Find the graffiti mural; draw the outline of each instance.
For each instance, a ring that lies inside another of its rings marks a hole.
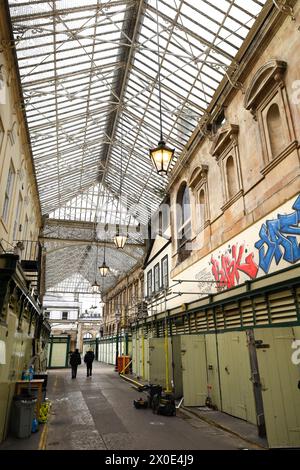
[[[266,214],[262,219],[258,220],[229,240],[221,244],[211,252],[208,245],[206,254],[186,268],[181,271],[177,274],[184,284],[184,293],[179,291],[174,285],[174,293],[178,293],[178,297],[174,295],[168,302],[168,308],[176,308],[184,303],[189,303],[213,294],[242,286],[246,283],[254,281],[254,285],[249,290],[258,288],[264,285],[256,282],[260,278],[289,268],[292,277],[296,276],[300,267],[300,193],[286,201],[280,206]],[[246,285],[242,291],[247,292]],[[211,240],[212,245],[215,240]]]
[[[199,281],[198,287],[199,291],[203,293],[203,294],[207,293],[208,294],[212,292],[215,286],[215,284],[212,280],[211,271],[208,267],[206,267],[203,269],[195,275],[195,279]]]
[[[294,212],[287,215],[278,215],[276,219],[272,220],[267,220],[261,227],[259,234],[260,238],[254,245],[259,253],[259,267],[267,274],[269,274],[272,262],[274,260],[277,266],[283,260],[290,264],[294,264],[300,260],[300,244],[297,238],[300,234],[300,196],[299,196],[293,206]]]
[[[217,281],[217,287],[218,291],[232,288],[240,284],[240,273],[244,273],[251,279],[255,279],[257,276],[259,268],[254,259],[254,253],[247,254],[247,251],[244,245],[235,244],[228,249],[226,253],[221,255],[218,260],[214,257],[211,258],[212,271],[215,281]]]

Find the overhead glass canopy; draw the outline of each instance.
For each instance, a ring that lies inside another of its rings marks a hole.
[[[127,199],[125,208],[139,207],[131,211],[131,224],[147,224],[149,217],[162,200],[167,180],[154,173],[149,156],[149,149],[156,146],[160,136],[159,121],[157,39],[157,14],[159,25],[161,77],[164,137],[168,145],[176,148],[176,159],[180,156],[199,121],[206,111],[218,86],[231,67],[236,55],[265,4],[266,0],[126,0],[98,1],[94,0],[9,0],[10,11],[33,155],[40,199],[43,214],[59,219],[73,219],[98,223],[110,213],[110,223],[119,221],[120,210],[116,206],[122,184],[122,193]],[[87,194],[100,192],[95,210],[85,210]],[[73,211],[74,201],[81,214]]]

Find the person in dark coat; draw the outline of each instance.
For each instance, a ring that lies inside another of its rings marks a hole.
[[[84,357],[84,362],[86,363],[87,371],[87,377],[92,376],[92,366],[95,356],[93,351],[92,350],[88,350]]]
[[[77,368],[81,363],[81,357],[78,349],[76,349],[75,352],[71,353],[70,359],[70,363],[72,370],[72,379],[75,379],[77,374]]]

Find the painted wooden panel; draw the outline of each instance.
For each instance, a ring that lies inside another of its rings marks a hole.
[[[255,329],[255,341],[262,341],[261,346],[257,350],[258,361],[262,387],[264,409],[268,441],[270,447],[300,447],[300,392],[298,385],[300,378],[300,364],[293,364],[292,359],[292,355],[294,351],[292,348],[293,341],[300,341],[300,327],[293,328]]]
[[[181,336],[173,336],[172,341],[172,360],[173,372],[174,390],[175,398],[181,398],[183,395],[183,383],[182,370],[181,347]]]
[[[250,422],[256,425],[256,416],[254,396],[252,383],[250,379],[251,375],[249,353],[246,334],[245,332],[231,332],[218,335],[220,372],[220,376],[222,396],[222,411]]]
[[[183,383],[183,388],[184,402],[185,406],[204,406],[207,395],[207,374],[206,361],[205,340],[205,336],[193,335],[181,337],[181,353],[182,361]]]
[[[163,385],[161,386],[166,387],[166,361],[165,342],[165,338],[149,338],[149,379],[150,383]],[[171,342],[169,337],[168,341],[169,361],[169,383],[171,387],[172,373],[172,357]]]
[[[210,334],[205,336],[206,342],[206,348],[207,368],[208,384],[209,390],[208,388],[208,393],[212,401],[213,406],[216,406],[220,411],[221,407],[220,391],[219,376],[219,372],[217,350],[217,338],[215,334]]]
[[[17,319],[15,314],[9,310],[7,318],[7,328],[0,325],[0,339],[4,341],[6,345],[6,364],[2,364],[0,367],[0,442],[4,439],[7,434],[9,424],[11,404],[15,389],[15,382],[21,378],[22,370],[28,365],[32,350],[32,340],[33,336],[32,332],[28,334],[29,325],[26,319],[23,320],[21,330],[16,330],[17,324]]]
[[[138,362],[137,355],[137,338],[136,334],[133,334],[132,337],[132,371],[134,375],[138,375],[137,366]]]
[[[139,336],[138,349],[138,376],[147,381],[149,380],[149,341],[148,339],[144,337],[142,333],[141,332]]]

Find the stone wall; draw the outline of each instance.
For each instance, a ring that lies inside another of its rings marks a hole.
[[[281,16],[284,20],[278,30],[278,21],[270,29],[273,35],[264,41],[263,34],[257,36],[253,46],[255,53],[250,64],[243,64],[244,72],[241,89],[233,89],[222,102],[225,119],[222,126],[206,135],[185,161],[184,165],[170,186],[172,233],[172,277],[176,277],[197,261],[216,249],[298,194],[300,186],[299,179],[300,101],[300,76],[299,53],[300,39],[297,21],[292,21],[290,17]],[[180,263],[176,238],[177,224],[175,207],[178,193],[184,182],[189,186],[192,206],[192,239],[194,246],[190,256]],[[202,226],[196,223],[196,207],[201,189],[205,192],[206,217]],[[229,176],[228,160],[231,155],[235,167]],[[295,16],[300,17],[300,2],[295,3]],[[233,195],[228,186],[234,182]]]

